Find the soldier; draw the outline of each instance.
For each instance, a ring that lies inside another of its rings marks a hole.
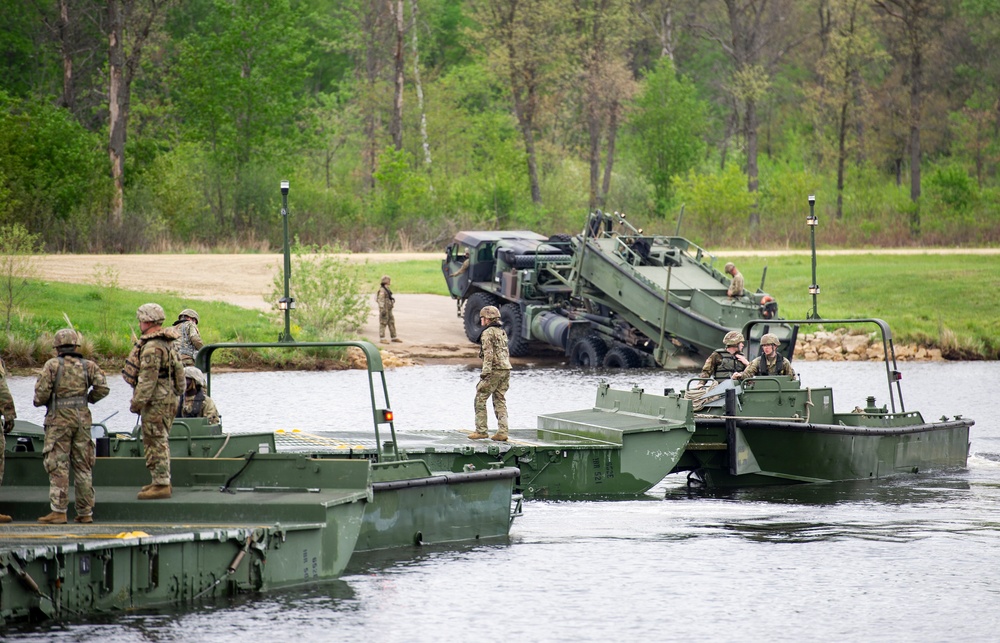
[[[509,356],[507,336],[500,322],[500,311],[494,306],[486,306],[480,312],[480,324],[485,327],[480,336],[480,357],[484,360],[475,398],[475,414],[476,430],[468,436],[474,440],[489,438],[495,441],[507,441],[509,429],[505,394],[509,387],[511,367]],[[488,433],[487,401],[492,396],[493,406],[498,422],[497,432],[491,437]]]
[[[734,298],[742,297],[744,293],[744,278],[732,262],[725,263],[724,272],[731,275],[732,279],[727,291],[727,297]]]
[[[199,316],[195,310],[189,308],[181,311],[177,320],[173,323],[179,335],[175,346],[182,363],[186,366],[194,366],[194,357],[203,344],[198,328]]]
[[[740,331],[729,331],[724,338],[724,348],[715,350],[707,359],[700,374],[701,378],[709,379],[713,378],[720,381],[729,378],[735,373],[742,372],[749,363],[746,357],[741,353],[746,340]]]
[[[204,389],[206,382],[205,374],[195,366],[185,366],[184,371],[186,382],[186,390],[179,400],[176,417],[181,418],[196,418],[203,417],[207,419],[210,424],[217,424],[221,423],[221,417],[213,400],[205,394]]]
[[[137,316],[142,334],[138,341],[137,370],[130,411],[141,415],[141,429],[147,469],[151,472],[152,484],[144,486],[137,496],[140,500],[170,498],[172,494],[170,472],[169,432],[177,409],[178,397],[185,389],[184,369],[174,346],[179,334],[173,327],[162,328],[165,315],[162,307],[154,303],[148,303],[138,307]],[[131,378],[126,374],[125,381],[130,382]],[[130,365],[127,359],[126,368]]]
[[[470,253],[467,249],[464,254],[464,259],[459,268],[456,272],[449,274],[449,277],[456,277],[461,275],[468,271],[470,264],[470,260],[471,258]]]
[[[92,523],[95,503],[95,495],[92,482],[92,471],[96,456],[94,443],[91,438],[92,415],[89,406],[106,397],[110,391],[103,371],[95,362],[85,359],[78,351],[80,340],[79,334],[71,328],[64,328],[55,333],[53,345],[58,355],[45,363],[36,383],[33,403],[35,407],[46,406],[48,410],[45,417],[44,466],[49,475],[50,488],[49,493],[50,513],[37,519],[40,523],[65,524],[68,505],[69,476],[71,467],[74,477],[76,523]]]
[[[781,356],[777,349],[780,344],[778,337],[770,332],[762,336],[760,343],[763,355],[756,357],[743,372],[733,374],[733,379],[749,378],[759,375],[781,375],[794,376],[795,373],[788,360]]]
[[[385,337],[386,326],[388,328],[392,342],[402,342],[397,338],[393,312],[394,302],[394,298],[389,287],[391,280],[388,275],[384,275],[381,279],[380,288],[377,294],[377,300],[379,311],[379,334],[381,343],[390,343]]]
[[[0,359],[0,410],[2,429],[0,432],[0,483],[2,483],[5,461],[5,436],[13,430],[16,413],[14,403],[6,381],[7,373],[2,359]],[[0,514],[0,523],[7,523],[12,521],[11,516],[4,514]]]

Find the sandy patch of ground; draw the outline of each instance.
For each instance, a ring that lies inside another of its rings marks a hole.
[[[265,298],[282,258],[280,254],[258,255],[209,255],[48,255],[39,257],[37,265],[42,279],[73,283],[96,283],[95,271],[112,268],[118,271],[120,286],[125,289],[168,293],[190,299],[225,302],[252,309],[269,310],[271,305]],[[379,346],[402,357],[422,361],[445,359],[478,360],[478,348],[465,337],[462,321],[456,315],[455,301],[448,297],[423,294],[397,294],[394,313],[398,335],[402,342]],[[441,254],[383,254],[345,255],[346,259],[376,263],[418,259],[439,259]],[[374,295],[378,288],[378,283],[372,285],[371,313],[362,331],[364,338],[378,341],[378,313]],[[183,287],[178,286],[178,275],[184,275]],[[203,324],[211,324],[211,319],[204,319]]]

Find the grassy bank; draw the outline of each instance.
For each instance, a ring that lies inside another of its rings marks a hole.
[[[891,323],[897,342],[940,348],[949,359],[1000,359],[1000,255],[860,255],[820,257],[817,268],[817,281],[821,288],[817,310],[822,317],[879,317]],[[277,313],[264,313],[223,303],[190,300],[177,295],[151,294],[120,289],[111,279],[89,285],[33,282],[29,297],[11,315],[9,332],[0,334],[0,351],[10,367],[27,368],[39,367],[51,354],[51,335],[69,321],[85,335],[84,352],[116,372],[129,349],[132,332],[138,333],[134,310],[141,304],[153,300],[164,306],[170,324],[182,308],[194,307],[211,323],[202,328],[204,342],[275,341],[284,326]],[[736,261],[750,289],[759,287],[765,264],[767,268],[765,289],[777,298],[783,318],[805,317],[813,308],[808,288],[813,279],[810,256],[783,256],[766,258],[746,257]],[[392,275],[394,292],[447,295],[438,260],[364,265],[367,283],[377,283],[383,273]],[[327,348],[307,351],[221,352],[216,362],[239,368],[327,368],[337,365],[342,353]],[[293,329],[293,334],[300,340],[315,340]]]

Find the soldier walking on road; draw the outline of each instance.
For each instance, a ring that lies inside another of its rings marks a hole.
[[[2,483],[5,465],[5,453],[6,443],[5,436],[13,430],[16,413],[14,403],[6,381],[7,373],[2,359],[0,359],[0,416],[0,424],[2,424],[2,431],[0,431],[0,483]],[[0,523],[8,523],[12,521],[11,516],[4,514],[0,514]]]
[[[136,371],[134,389],[129,411],[141,415],[141,427],[146,466],[152,476],[152,483],[143,487],[137,497],[141,500],[170,498],[172,494],[170,472],[169,432],[177,409],[178,397],[185,389],[184,368],[177,354],[174,344],[179,335],[173,327],[162,328],[165,315],[162,307],[154,303],[148,303],[138,307],[137,316],[142,334],[138,342],[138,356],[131,366]],[[125,380],[131,382],[132,378],[126,373]],[[127,359],[126,369],[130,368],[130,363]]]
[[[110,392],[104,372],[95,362],[85,359],[78,351],[80,340],[78,333],[70,327],[56,332],[53,343],[57,355],[45,363],[36,383],[33,404],[37,407],[44,406],[48,409],[44,420],[45,432],[43,464],[49,475],[49,491],[50,513],[37,519],[41,524],[65,524],[68,505],[69,477],[71,467],[74,479],[76,523],[92,523],[95,500],[92,478],[92,472],[96,457],[94,444],[91,438],[92,415],[89,406],[106,397]]]
[[[376,297],[379,310],[379,334],[381,343],[389,343],[385,336],[386,328],[388,328],[392,342],[402,342],[397,337],[393,313],[394,301],[393,295],[389,287],[391,280],[388,275],[384,275],[381,279],[379,290]]]
[[[175,346],[182,363],[186,366],[195,366],[195,356],[203,344],[198,328],[200,318],[196,311],[189,308],[181,311],[177,320],[173,324],[179,335]]]
[[[486,327],[480,335],[480,357],[484,360],[475,398],[475,414],[476,430],[468,436],[474,440],[489,438],[495,441],[507,441],[509,432],[508,417],[505,395],[509,387],[511,368],[507,336],[500,322],[500,311],[494,306],[486,306],[480,312],[480,325]],[[488,431],[487,400],[492,396],[493,408],[498,421],[498,428],[494,436],[489,436]]]

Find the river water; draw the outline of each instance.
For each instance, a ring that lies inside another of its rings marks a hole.
[[[689,493],[681,476],[670,476],[641,499],[595,502],[529,501],[506,541],[459,547],[414,549],[354,559],[343,579],[306,589],[210,603],[188,609],[122,614],[87,621],[20,628],[3,633],[11,640],[78,641],[221,641],[275,640],[411,642],[488,641],[921,641],[1000,640],[1000,585],[996,582],[1000,537],[1000,398],[989,388],[1000,376],[997,362],[901,363],[905,409],[921,411],[927,419],[960,414],[975,418],[968,469],[872,482],[787,487],[723,494]],[[365,375],[355,372],[222,373],[213,377],[213,394],[228,430],[352,428],[370,426]],[[508,395],[512,427],[533,427],[538,413],[590,407],[602,378],[619,387],[680,388],[695,374],[646,371],[584,373],[546,368],[518,368]],[[472,398],[478,371],[465,366],[437,365],[397,369],[387,374],[397,428],[473,428]],[[879,405],[889,402],[881,364],[798,362],[804,385],[834,385],[836,410],[849,410],[874,394]],[[97,421],[120,409],[108,422],[112,429],[131,430],[135,418],[127,414],[128,387],[113,377],[111,397],[94,407]],[[22,418],[40,421],[42,413],[27,406],[34,378],[13,377],[10,384]]]

